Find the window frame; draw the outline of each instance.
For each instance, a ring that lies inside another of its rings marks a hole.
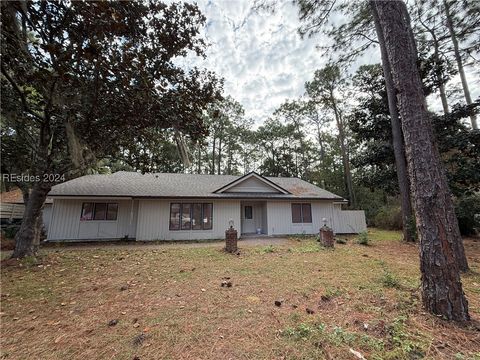
[[[86,221],[108,221],[113,222],[118,220],[118,215],[119,203],[117,202],[95,202],[89,201],[91,202],[82,202],[82,206],[81,210],[80,219],[81,222]],[[97,207],[100,203],[100,205],[105,205],[105,210],[104,217],[102,218],[96,218],[96,215]],[[107,219],[107,217],[109,209],[112,205],[116,205],[115,219]],[[90,218],[84,218],[84,210],[87,204],[89,204],[92,206]]]
[[[213,203],[193,202],[171,202],[170,205],[169,228],[170,231],[206,231],[213,230]],[[172,207],[175,205],[179,205],[179,228],[172,227]],[[189,212],[190,224],[189,228],[183,227],[184,205],[188,205],[190,209]],[[201,207],[200,218],[200,224],[201,228],[198,227],[199,224],[194,225],[192,224],[194,209],[196,207],[198,211],[198,205],[202,206]],[[206,210],[207,205],[210,207],[210,218],[208,222],[204,222]],[[206,224],[210,224],[207,228]]]
[[[291,209],[292,223],[295,224],[312,224],[313,222],[311,203],[291,203]],[[293,208],[295,206],[299,206],[300,212],[300,222],[296,221],[294,221],[294,217]],[[308,206],[310,215],[310,219],[307,219],[310,221],[305,221],[304,208],[304,206]]]

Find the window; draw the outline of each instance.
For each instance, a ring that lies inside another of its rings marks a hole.
[[[305,203],[306,204],[302,204],[302,215],[303,223],[312,223],[311,204]]]
[[[190,230],[191,228],[191,216],[192,204],[184,203],[185,204],[181,204],[182,208],[181,215],[182,213],[181,229],[184,230]]]
[[[82,206],[81,221],[90,220],[106,220],[113,221],[117,220],[118,208],[118,203],[94,203],[88,202],[90,203],[83,203]]]
[[[292,222],[295,223],[301,223],[302,221],[302,208],[301,204],[293,204],[291,205],[292,209]]]
[[[292,210],[292,223],[312,223],[311,204],[308,203],[298,204],[293,203],[291,206]]]
[[[192,204],[192,229],[195,230],[200,230],[203,228],[202,217],[202,204],[200,203],[194,203],[196,204]]]
[[[245,206],[244,209],[245,215],[245,219],[252,219],[253,217],[253,215],[252,206]]]
[[[107,209],[106,220],[117,220],[118,206],[118,204],[116,203],[111,203],[107,204]]]
[[[95,205],[94,220],[105,220],[106,218],[106,214],[107,204],[105,203],[96,203]]]
[[[212,229],[213,215],[213,204],[209,203],[170,203],[170,223],[169,230],[208,230]]]
[[[180,228],[180,212],[181,204],[176,203],[172,203],[170,207],[170,225],[169,229],[172,230],[179,230]]]
[[[81,220],[83,221],[86,220],[92,220],[93,218],[93,214],[94,204],[92,203],[83,203],[82,206]]]
[[[206,230],[210,230],[212,229],[213,221],[212,222],[213,216],[213,204],[212,204],[207,203],[203,204],[203,229]]]

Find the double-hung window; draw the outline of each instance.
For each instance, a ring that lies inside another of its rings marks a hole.
[[[311,204],[309,203],[292,203],[291,207],[292,211],[292,223],[312,223]]]

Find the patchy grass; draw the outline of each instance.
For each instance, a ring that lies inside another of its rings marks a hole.
[[[1,357],[7,359],[132,359],[136,356],[143,359],[353,359],[350,348],[370,359],[473,359],[480,357],[480,333],[471,326],[461,327],[441,320],[422,312],[419,294],[418,250],[415,245],[402,243],[398,232],[369,230],[370,247],[356,244],[352,235],[347,243],[332,250],[321,248],[314,238],[291,239],[286,245],[264,246],[241,249],[241,256],[225,254],[216,246],[208,247],[170,248],[166,246],[151,247],[83,249],[54,248],[43,251],[39,263],[28,261],[12,266],[2,266]],[[480,242],[466,239],[465,246],[472,271],[463,276],[464,289],[469,300],[471,316],[478,321],[480,317]],[[233,286],[220,286],[227,279]],[[274,304],[275,300],[281,301],[281,307]]]

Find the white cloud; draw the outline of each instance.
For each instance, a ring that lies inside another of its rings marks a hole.
[[[278,6],[274,14],[252,11],[252,1],[230,1],[226,0],[214,1],[198,1],[198,6],[207,18],[207,24],[202,33],[210,45],[207,49],[207,56],[205,60],[194,57],[188,57],[185,62],[214,71],[219,76],[225,78],[225,94],[231,95],[244,106],[247,117],[253,118],[257,124],[261,124],[285,100],[300,97],[304,91],[304,83],[312,77],[315,69],[320,68],[325,62],[316,47],[320,39],[316,38],[302,40],[296,31],[299,25],[296,6],[287,1]]]
[[[297,7],[289,1],[278,2],[274,13],[252,11],[253,0],[198,0],[198,6],[207,18],[206,26],[202,30],[202,35],[210,45],[206,51],[206,60],[192,56],[179,60],[186,66],[194,65],[214,71],[219,77],[225,78],[225,94],[230,95],[244,106],[246,116],[254,119],[256,125],[261,125],[285,100],[301,97],[304,92],[304,83],[312,78],[315,70],[323,67],[328,59],[315,46],[328,44],[330,40],[321,35],[310,38],[301,39],[297,32],[299,25]],[[372,48],[355,61],[352,71],[362,64],[381,62],[378,48]],[[479,81],[474,81],[475,77],[473,71],[467,71],[473,99],[480,96]],[[440,110],[441,106],[437,95],[431,95],[428,100],[431,110]],[[459,79],[454,78],[447,88],[452,89],[459,84]],[[336,21],[341,22],[345,20],[340,17]],[[459,96],[459,100],[463,102],[463,97]]]

